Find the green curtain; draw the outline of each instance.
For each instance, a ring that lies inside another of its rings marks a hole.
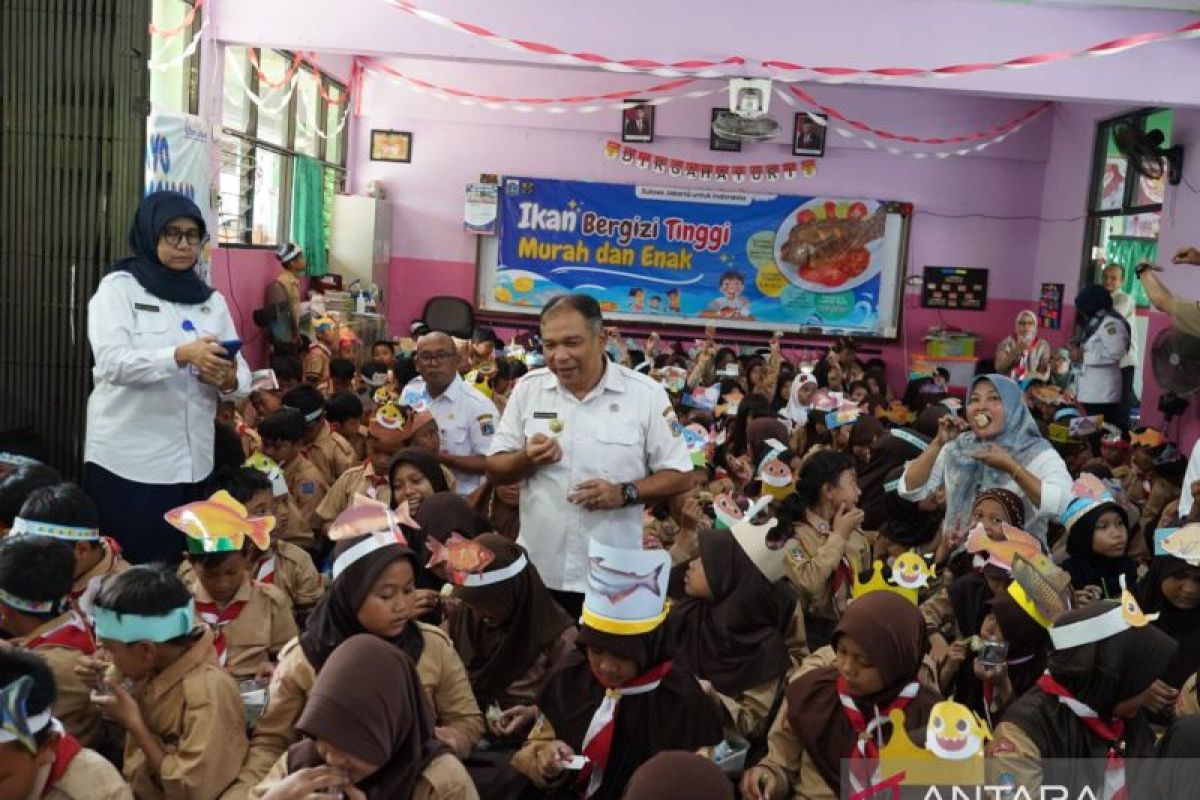
[[[308,264],[307,273],[311,278],[328,274],[327,247],[323,214],[323,168],[317,160],[307,156],[296,156],[294,160],[291,223],[291,240],[303,249]]]
[[[1120,263],[1125,269],[1125,278],[1122,290],[1133,298],[1138,307],[1148,307],[1150,303],[1140,282],[1134,273],[1134,269],[1139,262],[1144,261],[1157,262],[1157,244],[1156,240],[1115,237],[1110,237],[1106,247],[1106,263]],[[1097,275],[1097,282],[1101,276]]]

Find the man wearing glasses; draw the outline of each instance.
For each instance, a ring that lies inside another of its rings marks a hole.
[[[424,394],[428,396],[428,407],[437,422],[442,442],[441,462],[453,472],[457,481],[456,490],[459,495],[470,495],[482,482],[486,456],[500,416],[493,402],[461,378],[457,370],[457,351],[453,339],[444,332],[427,333],[418,339],[414,359],[419,376],[403,389],[402,398],[408,398]]]

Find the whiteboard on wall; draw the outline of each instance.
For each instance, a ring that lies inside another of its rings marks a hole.
[[[477,254],[477,307],[483,311],[535,315],[550,296],[575,291],[596,297],[608,320],[724,327],[821,335],[852,335],[863,338],[895,338],[898,329],[912,208],[900,203],[867,198],[832,198],[760,193],[708,188],[690,189],[507,176],[501,182],[498,235],[481,237]]]

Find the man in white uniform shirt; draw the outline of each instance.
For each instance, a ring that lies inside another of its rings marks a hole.
[[[493,402],[461,378],[457,371],[457,352],[453,339],[445,333],[435,332],[423,335],[417,342],[414,359],[419,377],[414,379],[403,389],[401,403],[409,403],[412,396],[428,395],[428,407],[438,425],[441,441],[440,461],[455,474],[457,494],[468,495],[482,484],[485,461],[499,415]]]
[[[1105,267],[1102,273],[1102,284],[1112,298],[1114,311],[1121,315],[1129,325],[1131,333],[1136,330],[1136,304],[1132,296],[1121,290],[1125,280],[1125,268],[1120,263],[1111,263]],[[1136,365],[1138,361],[1138,351],[1135,342],[1131,340],[1129,349],[1120,363],[1122,378],[1121,414],[1127,425],[1130,418],[1131,409],[1135,402],[1134,383]]]
[[[541,311],[541,333],[547,367],[527,373],[513,389],[487,459],[487,477],[498,486],[520,481],[520,544],[524,546],[545,582],[568,613],[578,615],[586,587],[588,542],[591,537],[610,547],[641,549],[643,507],[686,491],[692,466],[671,403],[663,387],[649,378],[606,359],[602,315],[595,299],[582,295],[565,295],[550,300]]]

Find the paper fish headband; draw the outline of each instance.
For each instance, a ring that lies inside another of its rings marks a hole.
[[[1099,478],[1089,473],[1084,473],[1072,484],[1072,498],[1060,516],[1060,521],[1069,532],[1080,519],[1096,508],[1102,505],[1112,505],[1120,508],[1119,503],[1109,487]]]
[[[880,762],[876,780],[879,794],[884,796],[888,784],[908,786],[978,786],[985,783],[985,742],[993,738],[990,729],[970,708],[951,699],[934,704],[926,725],[925,748],[915,746],[905,727],[905,711],[896,709],[889,712],[892,733],[880,752]]]
[[[251,376],[251,385],[250,389],[251,393],[262,391],[275,391],[279,390],[279,384],[274,370],[270,369],[261,369],[253,372]]]
[[[1063,625],[1053,624],[1049,630],[1051,641],[1056,650],[1064,650],[1101,641],[1133,628],[1143,627],[1157,619],[1158,613],[1146,614],[1142,611],[1132,593],[1126,586],[1125,576],[1121,575],[1119,579],[1122,592],[1120,601],[1107,611],[1098,616],[1076,621]]]
[[[231,496],[226,490],[220,490],[206,500],[190,503],[167,512],[164,516],[169,525],[186,534],[188,552],[195,554],[203,554],[241,551],[247,538],[263,551],[270,547],[270,533],[274,528],[276,520],[274,516],[250,517],[244,505]]]
[[[895,572],[891,571],[890,577],[885,577],[885,573],[889,571],[881,560],[876,560],[872,563],[870,579],[865,582],[861,582],[861,577],[857,569],[853,569],[852,599],[857,599],[876,591],[888,591],[903,597],[914,605],[918,606],[918,589],[905,587],[897,584]]]
[[[426,567],[431,570],[441,567],[441,571],[455,584],[461,586],[484,586],[504,580],[512,575],[500,575],[504,570],[493,573],[484,573],[485,568],[495,560],[495,553],[480,543],[468,539],[454,531],[444,544],[430,536],[426,545],[432,555]]]
[[[982,524],[975,525],[968,534],[966,545],[967,551],[974,554],[987,553],[987,563],[1011,573],[1014,556],[1019,555],[1026,559],[1032,559],[1042,553],[1041,543],[1037,538],[1007,523],[1002,523],[1001,539],[992,539]]]
[[[30,717],[28,713],[28,699],[35,685],[33,678],[28,675],[22,675],[0,690],[0,743],[18,742],[35,755],[38,751],[36,736],[50,725],[53,719],[51,708],[48,706],[39,713]]]
[[[720,400],[720,384],[707,387],[695,387],[692,392],[683,396],[683,402],[685,406],[707,411],[714,411]]]
[[[1056,386],[1047,384],[1043,384],[1029,390],[1030,396],[1034,401],[1050,405],[1059,405],[1064,402],[1062,392],[1060,388]]]
[[[1068,427],[1071,437],[1085,438],[1101,430],[1104,419],[1103,415],[1097,415],[1093,416],[1078,416],[1069,420]]]
[[[1193,567],[1200,567],[1200,523],[1190,523],[1178,528],[1165,528],[1156,530],[1154,538],[1155,542],[1154,555],[1171,556],[1184,561]]]
[[[669,610],[667,595],[671,564],[670,554],[662,550],[630,550],[610,547],[592,539],[589,543],[587,574],[587,587],[581,621],[590,628],[615,635],[636,635],[654,630],[664,621]]]
[[[1013,556],[1011,571],[1013,578],[1007,589],[1008,593],[1028,615],[1043,627],[1049,629],[1054,621],[1072,607],[1073,598],[1070,576],[1060,568],[1044,553],[1028,559],[1018,553]]]
[[[715,413],[719,416],[734,416],[737,414],[744,396],[740,390],[734,389],[724,396],[725,403],[716,408]]]
[[[1141,447],[1153,449],[1165,444],[1167,440],[1162,432],[1152,427],[1143,427],[1145,428],[1136,429],[1130,433],[1130,441],[1133,447]]]
[[[383,503],[363,495],[357,495],[352,504],[335,519],[328,532],[329,540],[336,542],[366,536],[364,540],[347,549],[335,558],[332,567],[332,576],[334,580],[353,564],[372,553],[389,546],[396,545],[407,548],[408,542],[401,529],[401,524],[416,529],[420,527],[410,516],[407,500],[403,502],[394,510]]]
[[[732,527],[731,532],[738,544],[768,582],[773,584],[782,578],[786,572],[783,551],[771,549],[766,538],[769,533],[779,522],[773,517],[761,525],[755,525],[747,518],[739,521]]]
[[[849,403],[843,403],[834,411],[826,413],[825,418],[826,427],[831,430],[857,423],[862,412],[859,406]]]
[[[878,406],[875,411],[875,415],[877,419],[884,420],[894,425],[899,426],[909,425],[915,420],[916,416],[902,401],[892,401],[888,406]]]
[[[832,392],[825,388],[820,388],[814,392],[811,398],[811,406],[814,411],[824,413],[828,413],[837,410],[841,403],[842,398],[840,393]]]
[[[667,366],[662,371],[660,381],[669,393],[681,393],[686,386],[687,370],[676,366]]]
[[[272,484],[272,492],[274,497],[281,497],[289,494],[287,483],[281,467],[272,459],[260,451],[256,451],[244,462],[243,466],[255,469],[266,475]]]

